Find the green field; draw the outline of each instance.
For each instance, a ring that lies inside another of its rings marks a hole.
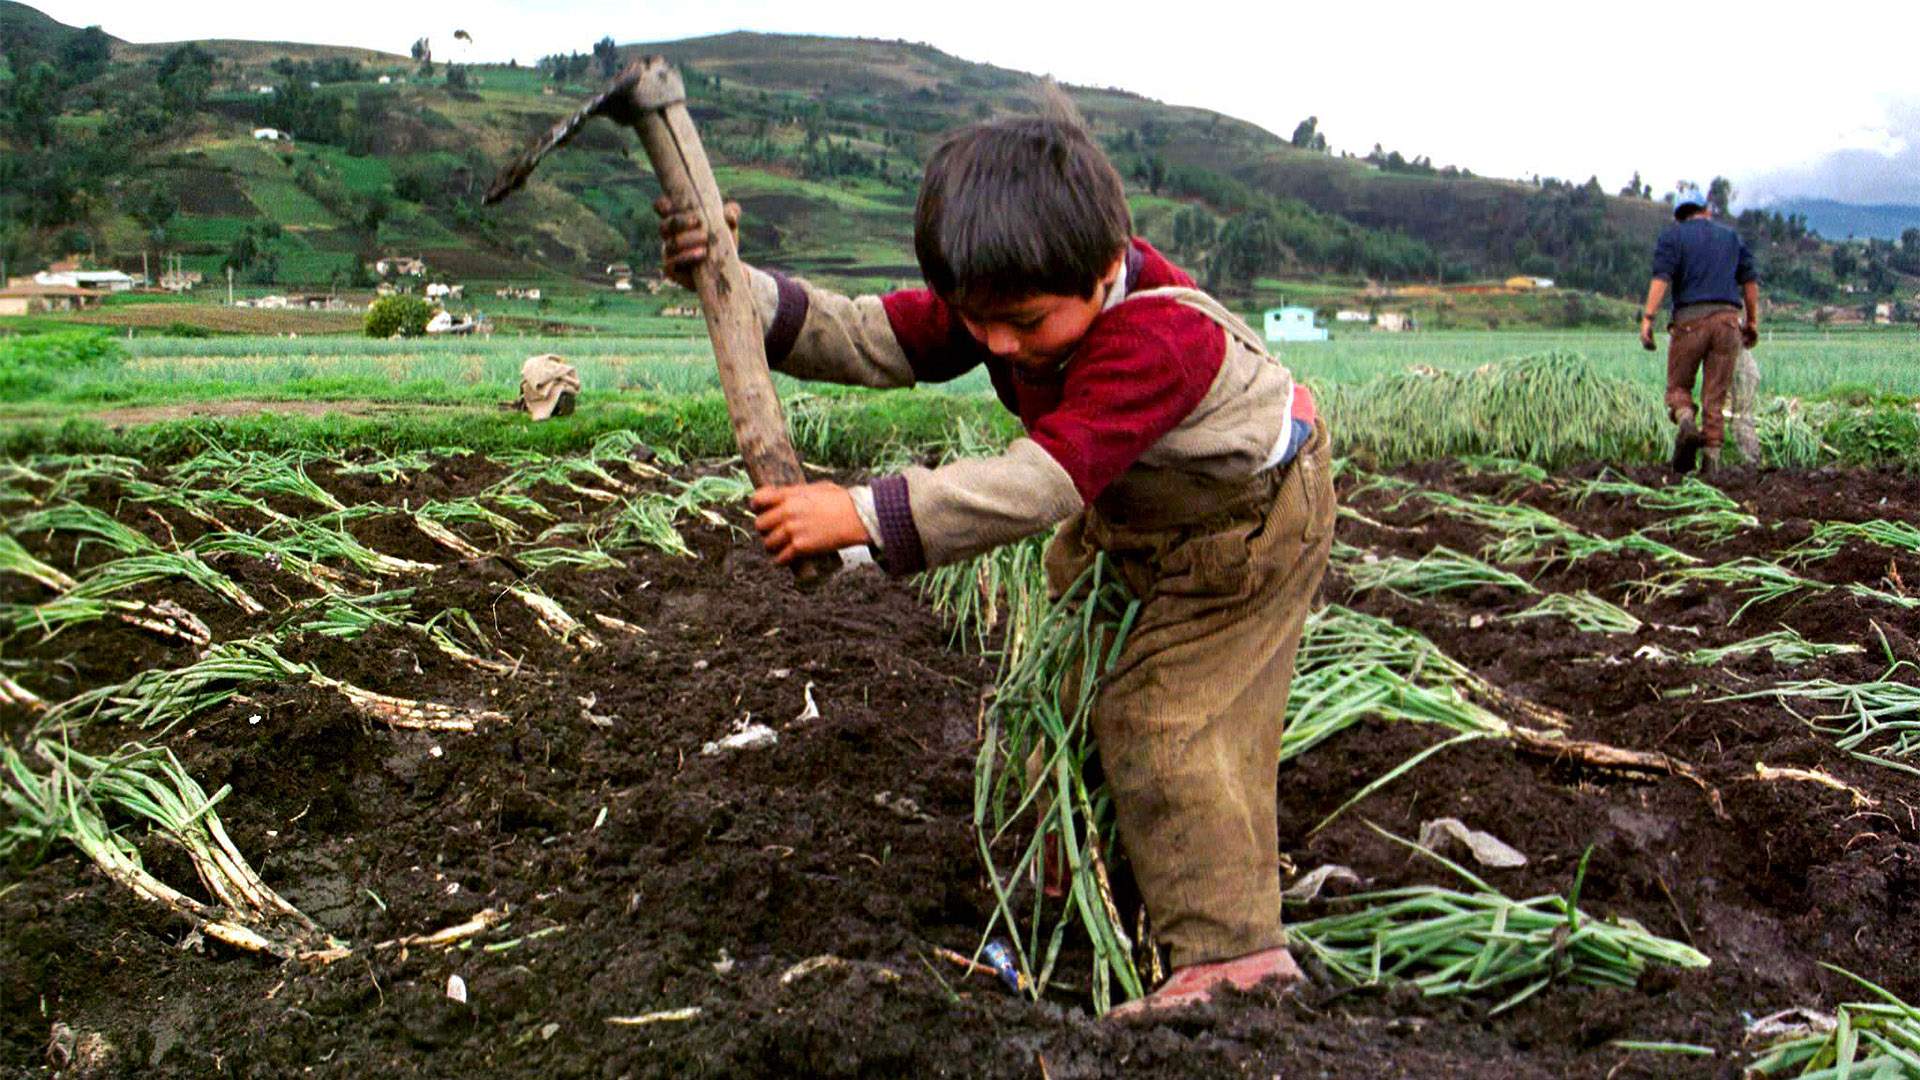
[[[48,369],[0,394],[0,417],[9,429],[2,449],[171,445],[190,431],[219,429],[245,441],[271,445],[430,445],[455,435],[499,445],[576,446],[613,427],[632,426],[695,451],[726,452],[730,442],[709,343],[699,319],[661,317],[658,309],[686,298],[672,291],[656,296],[563,295],[543,304],[487,304],[494,317],[568,327],[566,337],[501,334],[477,339],[378,341],[347,334],[315,336],[116,337],[108,361]],[[1323,401],[1343,447],[1362,456],[1389,460],[1485,451],[1561,463],[1572,460],[1650,460],[1662,453],[1664,361],[1622,333],[1427,332],[1401,335],[1353,333],[1323,344],[1286,346],[1279,355]],[[1920,463],[1920,364],[1909,332],[1771,333],[1758,350],[1763,372],[1761,427],[1769,459],[1779,464]],[[954,419],[982,422],[1010,434],[1013,428],[981,372],[909,395],[776,381],[817,458],[860,465],[871,455],[930,454],[947,444]],[[551,351],[578,366],[586,395],[580,413],[568,424],[529,426],[521,416],[493,408],[515,397],[521,361]],[[225,410],[223,417],[187,419],[188,405],[301,401],[299,414],[278,416],[255,405]],[[24,338],[0,349],[26,350],[35,339]],[[849,441],[831,436],[834,428],[860,433]],[[1521,380],[1507,392],[1494,386],[1501,379]],[[355,414],[381,407],[379,422]]]
[[[592,336],[549,338],[496,335],[490,338],[384,342],[351,336],[301,338],[230,336],[207,339],[142,336],[123,343],[128,361],[110,374],[81,375],[29,403],[8,403],[8,409],[97,401],[139,403],[232,398],[371,399],[453,403],[510,390],[521,360],[536,353],[557,352],[580,367],[588,390],[630,387],[672,391],[715,388],[711,352],[701,320],[655,315],[663,302],[560,303],[543,312],[531,302],[485,300],[485,306],[495,317],[548,318],[600,332]],[[1664,353],[1645,353],[1631,334],[1580,332],[1538,333],[1439,332],[1397,335],[1359,332],[1322,343],[1282,346],[1278,355],[1307,383],[1351,385],[1419,366],[1462,373],[1490,362],[1550,352],[1579,354],[1603,372],[1659,392],[1665,383]],[[1912,333],[1785,333],[1769,334],[1758,349],[1765,393],[1796,398],[1920,398],[1920,342]],[[989,394],[983,372],[940,386],[943,392]],[[620,311],[621,306],[646,307],[651,311]]]

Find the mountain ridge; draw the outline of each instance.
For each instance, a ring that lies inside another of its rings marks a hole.
[[[0,225],[23,222],[27,240],[0,234],[18,264],[27,249],[106,250],[123,261],[149,248],[209,274],[232,264],[265,280],[335,284],[385,253],[430,254],[432,264],[469,277],[598,276],[612,263],[651,264],[653,182],[633,136],[608,124],[591,125],[502,208],[476,205],[492,170],[603,84],[605,72],[644,52],[664,53],[686,73],[692,109],[725,188],[749,209],[748,253],[802,270],[885,282],[912,280],[911,209],[922,160],[943,133],[973,120],[1034,112],[1040,77],[958,58],[923,43],[738,32],[675,41],[601,45],[530,67],[433,63],[359,47],[223,40],[157,44],[112,43],[112,63],[95,77],[64,86],[48,149],[74,157],[66,172],[96,170],[95,194],[45,207],[0,195]],[[1140,232],[1229,292],[1263,279],[1334,276],[1355,286],[1533,276],[1626,298],[1644,288],[1647,252],[1668,215],[1664,204],[1572,182],[1490,179],[1381,151],[1364,159],[1328,153],[1307,124],[1305,146],[1225,112],[1166,104],[1122,88],[1062,86],[1124,176]],[[12,0],[0,0],[10,69],[0,72],[0,90],[82,34]],[[1808,262],[1780,278],[1808,296],[1833,289],[1813,244],[1782,222],[1761,221],[1768,259]],[[57,168],[15,164],[21,191],[60,183]],[[168,70],[183,63],[204,76],[161,92]],[[0,127],[7,149],[26,149],[18,122]],[[293,134],[294,144],[255,141],[259,126]]]

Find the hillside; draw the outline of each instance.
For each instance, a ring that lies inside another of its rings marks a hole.
[[[1776,205],[1775,210],[1805,217],[1811,229],[1829,240],[1860,239],[1898,240],[1908,229],[1920,229],[1920,206],[1893,204],[1865,205],[1843,203],[1825,199],[1788,199]]]
[[[747,208],[747,257],[866,285],[913,280],[909,221],[920,161],[943,131],[978,119],[1033,110],[1036,79],[903,42],[740,33],[545,58],[537,68],[447,65],[366,50],[307,44],[218,41],[136,45],[65,26],[11,0],[0,3],[0,257],[19,267],[78,250],[131,269],[168,255],[212,278],[232,266],[241,281],[291,285],[369,284],[366,265],[383,254],[422,255],[435,272],[466,280],[603,280],[610,263],[652,264],[654,184],[633,136],[604,123],[590,128],[503,208],[480,209],[477,198],[500,162],[603,83],[603,71],[644,52],[663,52],[685,69],[697,119],[725,189]],[[1666,208],[1585,185],[1499,181],[1399,161],[1332,157],[1221,113],[1170,106],[1116,89],[1068,88],[1091,129],[1129,180],[1138,229],[1224,291],[1245,293],[1261,281],[1319,279],[1400,284],[1531,274],[1620,297],[1642,288],[1646,253]],[[1756,222],[1781,260],[1797,260],[1796,291],[1814,298],[1836,286],[1814,241],[1768,218]],[[291,133],[292,142],[256,140],[258,126]]]

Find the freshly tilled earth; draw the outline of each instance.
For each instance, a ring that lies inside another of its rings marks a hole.
[[[1635,636],[1580,634],[1559,620],[1500,621],[1537,600],[1491,588],[1415,602],[1329,580],[1326,597],[1416,629],[1507,692],[1568,714],[1576,737],[1684,759],[1703,779],[1604,772],[1486,741],[1444,751],[1319,831],[1307,832],[1364,784],[1439,738],[1412,725],[1366,724],[1289,763],[1278,777],[1284,854],[1297,872],[1339,862],[1374,887],[1458,883],[1367,826],[1413,837],[1424,820],[1455,816],[1528,854],[1527,867],[1479,872],[1514,897],[1564,891],[1591,848],[1580,906],[1695,945],[1715,960],[1705,972],[1651,971],[1636,991],[1556,987],[1493,1019],[1484,1001],[1427,1000],[1406,989],[1341,991],[1321,973],[1298,995],[1243,994],[1196,1013],[1130,1024],[1099,1021],[1069,992],[1035,1005],[934,956],[936,946],[971,953],[991,909],[972,825],[972,765],[992,664],[957,647],[911,586],[856,569],[805,595],[737,527],[688,529],[695,559],[626,551],[620,569],[528,574],[605,643],[597,650],[552,639],[506,591],[525,571],[508,557],[461,561],[393,517],[352,523],[371,547],[440,568],[408,584],[436,606],[471,612],[512,672],[477,673],[397,629],[346,641],[293,633],[282,652],[365,689],[506,714],[473,734],[404,732],[374,725],[316,687],[260,687],[176,730],[167,741],[206,790],[232,786],[218,812],[266,880],[353,949],[332,964],[273,963],[202,941],[62,848],[7,870],[0,892],[0,1067],[29,1074],[63,1062],[66,1075],[381,1075],[1607,1076],[1736,1075],[1750,1056],[1743,1016],[1859,998],[1831,962],[1918,1001],[1920,785],[1907,775],[1855,760],[1771,699],[1715,700],[1792,678],[1877,679],[1893,659],[1918,659],[1914,613],[1835,592],[1758,607],[1728,627],[1739,598],[1701,588],[1645,604],[1627,593],[1660,567],[1605,557],[1526,571],[1541,589],[1596,591],[1650,624]],[[1920,518],[1913,479],[1891,473],[1725,474],[1718,481],[1767,525],[1720,544],[1674,543],[1710,561],[1782,552],[1816,521]],[[117,623],[19,637],[0,644],[10,673],[51,701],[193,655]],[[1383,554],[1478,549],[1487,535],[1377,490],[1352,503],[1379,526],[1343,519],[1341,539]],[[1605,498],[1577,505],[1557,483],[1522,487],[1437,464],[1400,473],[1426,487],[1530,502],[1609,537],[1654,523],[1657,515]],[[1762,654],[1710,669],[1659,661],[1641,651],[1728,643],[1785,624],[1813,640],[1864,643],[1869,651],[1785,669]],[[392,483],[310,470],[342,502],[396,505],[478,491],[499,478],[499,466],[459,457]],[[181,586],[141,594],[188,604],[225,640],[263,631],[313,590],[275,567],[232,558],[218,564],[276,612],[251,621]],[[1920,559],[1860,544],[1801,573],[1892,590],[1920,581]],[[158,538],[196,536],[190,517],[132,509],[105,483],[87,498]],[[380,944],[449,927],[492,909],[507,921],[454,947]],[[775,728],[777,746],[722,756],[701,751],[748,721]],[[1823,771],[1873,800],[1815,783],[1757,780],[1755,764]],[[185,858],[152,841],[143,851],[157,877],[196,891]],[[1625,1051],[1613,1039],[1695,1042],[1717,1051],[1710,1059]],[[21,539],[55,566],[75,566],[74,543],[59,536]],[[595,510],[559,488],[535,493],[553,509]],[[32,599],[35,587],[0,576],[0,600]],[[105,748],[138,733],[92,729]],[[1330,909],[1323,900],[1288,910],[1295,920]],[[16,739],[31,719],[14,711],[3,726]]]

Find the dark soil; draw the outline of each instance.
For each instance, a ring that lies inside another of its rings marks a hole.
[[[1703,591],[1642,603],[1628,586],[1660,568],[1617,558],[1547,566],[1540,589],[1593,589],[1648,621],[1637,636],[1582,635],[1560,620],[1498,621],[1535,600],[1494,589],[1418,602],[1329,582],[1328,598],[1418,629],[1499,687],[1568,715],[1576,737],[1683,758],[1705,781],[1604,772],[1483,742],[1445,751],[1317,832],[1308,831],[1370,780],[1438,739],[1432,730],[1374,722],[1284,767],[1279,783],[1284,854],[1298,871],[1339,862],[1377,886],[1457,882],[1366,826],[1412,837],[1426,819],[1456,816],[1526,852],[1529,866],[1481,873],[1512,896],[1566,891],[1583,852],[1592,851],[1580,905],[1694,944],[1715,960],[1706,972],[1651,971],[1634,992],[1554,987],[1512,1012],[1488,1019],[1486,1001],[1425,1000],[1408,990],[1339,992],[1324,977],[1286,1000],[1256,991],[1168,1021],[1103,1023],[1069,993],[1035,1006],[932,956],[934,946],[971,952],[991,910],[972,827],[972,761],[991,664],[954,647],[911,586],[855,569],[804,595],[736,529],[687,529],[696,559],[628,552],[620,570],[548,570],[528,578],[589,627],[603,647],[558,642],[506,590],[524,579],[510,557],[459,562],[393,513],[352,520],[355,535],[384,553],[440,565],[409,580],[424,607],[469,612],[512,674],[473,671],[406,630],[376,630],[352,642],[295,634],[281,651],[364,689],[507,714],[473,734],[402,732],[370,723],[318,687],[254,686],[168,741],[206,790],[232,786],[218,812],[265,879],[354,950],[332,965],[278,964],[198,940],[65,849],[8,871],[0,896],[0,1069],[38,1072],[55,1029],[72,1033],[94,1075],[920,1076],[1735,1076],[1749,1057],[1742,1015],[1859,998],[1827,961],[1919,1001],[1920,782],[1849,757],[1770,699],[1715,700],[1790,678],[1876,679],[1893,656],[1920,660],[1916,613],[1835,593],[1756,608],[1727,627],[1739,599]],[[1776,530],[1686,549],[1713,561],[1780,551],[1817,519],[1920,518],[1912,482],[1858,472],[1724,477],[1725,488]],[[190,651],[105,622],[44,640],[32,633],[0,643],[8,672],[51,699],[192,659]],[[1487,536],[1376,491],[1355,504],[1389,530],[1342,520],[1342,539],[1380,552],[1477,551]],[[1786,623],[1814,640],[1865,643],[1871,651],[1783,669],[1763,654],[1711,669],[1635,656],[1649,643],[1674,651],[1737,640]],[[407,506],[479,491],[504,473],[474,458],[395,481],[309,470],[343,502]],[[188,586],[154,590],[196,611],[225,640],[265,630],[311,588],[274,567],[239,559],[226,568],[275,613],[252,621]],[[1604,536],[1648,526],[1654,514],[1541,486],[1518,495]],[[1801,571],[1822,581],[1920,582],[1914,557],[1855,548]],[[457,947],[377,947],[504,907],[510,921]],[[701,750],[749,718],[779,731],[778,746],[719,757]],[[1816,783],[1757,780],[1755,764],[1822,770],[1872,796],[1872,807]],[[1430,487],[1492,495],[1502,483],[1434,465],[1403,474]],[[1611,1039],[1685,1041],[1714,1047],[1712,1059],[1623,1051]],[[151,842],[142,851],[158,877],[197,893],[184,859]],[[534,493],[570,518],[593,504],[564,489]],[[633,1027],[608,1020],[690,1007],[697,1017]],[[71,568],[72,544],[22,537],[37,554]],[[0,577],[0,600],[28,599],[33,587]],[[450,975],[464,980],[467,1002],[448,999]],[[106,747],[136,733],[92,729]],[[786,980],[803,960],[838,959]],[[821,716],[800,721],[809,688]]]

